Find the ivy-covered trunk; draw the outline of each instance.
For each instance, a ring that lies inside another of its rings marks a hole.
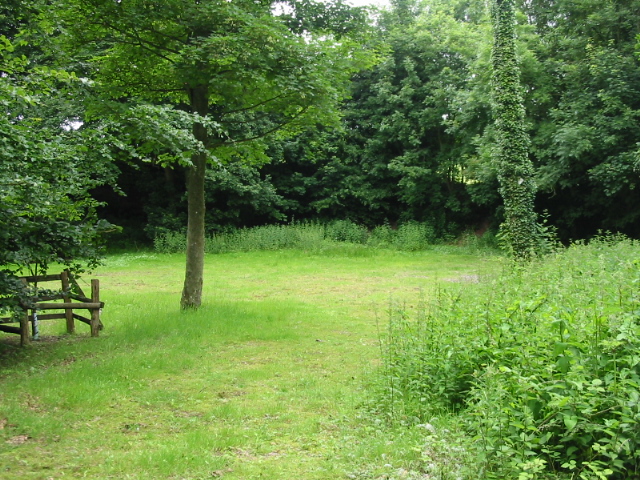
[[[500,230],[517,259],[527,260],[534,254],[536,237],[537,221],[534,209],[535,185],[533,179],[533,167],[528,155],[529,140],[524,123],[525,114],[519,79],[520,73],[516,57],[514,0],[492,0],[492,14],[494,30],[494,42],[492,56],[496,127],[497,133],[497,152],[496,159],[500,192],[504,202],[504,222]]]
[[[186,261],[186,269],[184,285],[181,300],[181,309],[192,309],[197,308],[201,305],[202,297],[205,242],[205,176],[207,160],[206,152],[197,152],[192,155],[192,163],[187,172],[187,190],[188,212]],[[204,118],[208,112],[208,86],[199,86],[189,90],[192,110]],[[194,137],[206,146],[207,140],[207,131],[205,126],[199,123],[195,123],[193,129]]]

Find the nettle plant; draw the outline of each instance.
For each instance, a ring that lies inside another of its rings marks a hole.
[[[413,316],[404,309],[392,310],[390,331],[385,350],[386,394],[381,402],[394,418],[404,421],[426,422],[434,415],[453,414],[464,423],[476,451],[482,478],[635,478],[640,472],[640,353],[640,297],[638,293],[640,252],[638,243],[615,237],[607,237],[576,245],[526,267],[510,267],[502,275],[490,281],[442,289]]]

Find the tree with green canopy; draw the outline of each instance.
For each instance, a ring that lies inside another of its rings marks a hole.
[[[102,252],[102,234],[114,227],[96,216],[97,204],[89,192],[97,186],[113,181],[114,173],[96,148],[90,150],[85,145],[92,142],[95,148],[100,141],[91,129],[75,129],[69,124],[73,109],[65,99],[82,97],[83,82],[69,73],[29,61],[19,50],[29,46],[17,28],[12,31],[13,40],[0,35],[0,124],[0,310],[21,309],[30,294],[16,276],[28,272],[33,275],[45,274],[51,264],[58,263],[76,274],[99,264]]]
[[[529,78],[528,88],[540,114],[532,118],[532,152],[537,171],[538,197],[537,204],[542,209],[548,209],[554,224],[558,227],[564,239],[583,238],[596,234],[598,230],[621,231],[634,236],[640,235],[640,203],[638,147],[640,139],[640,59],[635,55],[636,37],[640,32],[640,25],[637,20],[640,4],[639,0],[620,0],[613,2],[587,1],[577,2],[561,1],[527,2],[522,8],[538,39],[529,46],[540,66],[538,75]]]
[[[51,20],[51,28],[63,33],[62,40],[76,55],[79,51],[93,68],[92,75],[102,99],[93,114],[102,117],[108,116],[120,124],[121,132],[137,149],[165,162],[179,162],[186,166],[188,211],[186,275],[181,302],[182,309],[200,307],[202,297],[205,229],[205,182],[207,165],[261,157],[254,141],[274,132],[299,128],[306,122],[328,122],[335,119],[337,102],[345,95],[350,75],[372,61],[375,55],[359,41],[367,23],[363,9],[353,9],[340,2],[326,3],[307,1],[286,3],[263,0],[205,1],[164,0],[160,1],[134,0],[60,0],[57,4],[58,17]],[[186,126],[191,126],[191,137],[172,142]]]
[[[387,222],[394,224],[414,220],[430,223],[439,236],[455,233],[473,221],[480,223],[487,215],[486,210],[473,207],[467,190],[466,159],[474,153],[473,137],[478,133],[467,134],[460,127],[462,117],[471,117],[479,124],[483,118],[475,108],[472,112],[457,96],[467,83],[480,45],[484,40],[483,16],[468,6],[466,1],[427,0],[420,2],[392,1],[393,8],[379,17],[378,26],[387,47],[383,58],[374,68],[354,75],[351,86],[352,96],[343,103],[342,129],[316,130],[273,146],[272,154],[278,161],[263,167],[288,201],[296,218],[314,218],[322,220],[346,218],[371,227]]]

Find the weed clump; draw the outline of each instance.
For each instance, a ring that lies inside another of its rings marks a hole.
[[[636,478],[640,473],[640,299],[640,245],[620,237],[600,237],[587,244],[579,243],[526,267],[506,268],[502,274],[476,284],[459,282],[437,289],[430,298],[412,309],[398,304],[389,309],[389,326],[383,344],[382,390],[374,402],[377,412],[394,421],[420,425],[436,417],[447,417],[464,426],[468,448],[474,449],[479,478],[552,478],[609,479]]]
[[[363,246],[377,248],[387,248],[402,251],[416,251],[425,250],[438,243],[435,229],[430,223],[409,222],[392,229],[388,224],[371,230],[348,220],[338,220],[326,224],[314,223],[296,223],[288,225],[269,225],[251,228],[231,230],[210,235],[206,238],[205,249],[206,253],[216,253],[281,250],[286,249],[298,249],[315,251],[332,249],[337,245]],[[186,250],[186,235],[182,232],[162,232],[154,238],[154,250],[159,253],[180,253]],[[477,251],[480,244],[476,242],[474,246]]]

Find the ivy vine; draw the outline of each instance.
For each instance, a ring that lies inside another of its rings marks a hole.
[[[496,156],[495,156],[500,186],[500,193],[504,202],[504,222],[501,227],[501,234],[515,257],[522,260],[530,259],[535,251],[537,232],[537,226],[534,202],[536,188],[533,178],[533,166],[529,158],[529,138],[525,128],[525,114],[519,78],[520,74],[516,56],[514,0],[492,0],[492,11],[494,44],[492,54],[494,103],[497,135]]]

